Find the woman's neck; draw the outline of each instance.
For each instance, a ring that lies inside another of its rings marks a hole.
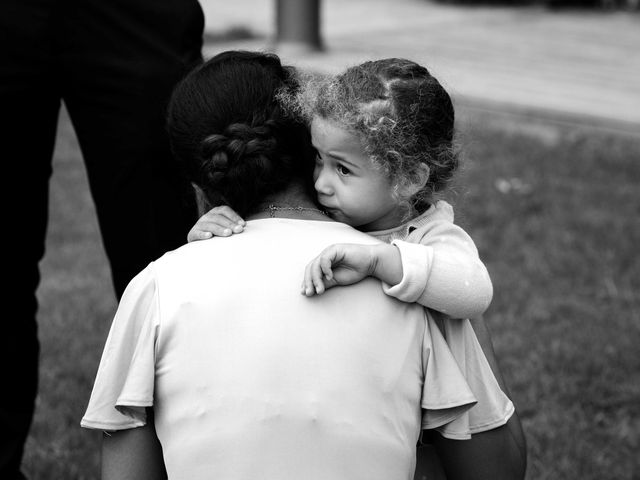
[[[266,218],[285,218],[311,220],[332,221],[325,212],[323,212],[309,195],[303,185],[294,183],[279,193],[268,196],[258,206],[253,213],[247,216],[247,220]]]

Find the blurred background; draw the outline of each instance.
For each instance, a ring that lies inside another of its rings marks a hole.
[[[201,0],[206,15],[205,58],[228,49],[277,51],[285,62],[315,72],[336,72],[364,60],[394,56],[407,57],[428,67],[452,95],[456,108],[459,142],[464,154],[463,166],[447,199],[454,204],[457,222],[473,236],[494,282],[494,300],[485,317],[494,339],[498,359],[523,422],[529,449],[528,479],[640,479],[640,255],[640,187],[640,15],[638,0],[429,1],[425,0]],[[51,190],[51,215],[39,297],[40,303],[41,376],[36,415],[25,453],[25,472],[33,479],[98,479],[100,434],[79,428],[116,302],[75,135],[64,110],[58,134]]]

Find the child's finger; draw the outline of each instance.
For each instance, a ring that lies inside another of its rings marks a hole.
[[[243,231],[243,226],[230,219],[224,215],[218,213],[218,215],[207,218],[205,222],[202,223],[202,225],[216,225],[223,229],[229,229],[233,233],[239,233]]]
[[[306,296],[307,294],[307,289],[309,285],[309,264],[306,265],[304,274],[303,279],[301,286],[301,294]]]
[[[201,231],[199,230],[195,232],[195,236],[196,235],[198,240],[203,240],[208,239],[213,237],[213,233],[212,233],[208,231]]]
[[[325,286],[323,280],[323,271],[321,267],[321,258],[317,258],[313,263],[311,267],[311,279],[313,286],[315,289],[316,294],[321,295],[325,290]]]
[[[332,261],[328,258],[323,256],[320,260],[320,267],[325,279],[328,281],[332,280],[333,278]]]
[[[190,242],[201,240],[204,240],[212,237],[213,235],[212,233],[208,231],[204,231],[194,227],[189,232],[187,237],[187,241]]]
[[[207,223],[199,225],[198,226],[201,231],[205,231],[209,232],[215,236],[219,236],[226,237],[232,235],[234,232],[232,226],[226,222],[222,223],[215,223],[207,222]]]
[[[187,238],[189,242],[197,240],[201,240],[210,238],[213,236],[227,237],[235,233],[239,233],[243,230],[236,231],[223,224],[207,222],[200,220],[190,231]]]
[[[215,208],[211,211],[221,215],[227,218],[231,222],[236,225],[245,226],[246,222],[232,209],[228,206],[220,206]]]
[[[306,296],[312,296],[316,294],[316,292],[312,276],[313,267],[316,261],[315,259],[309,263],[305,268],[304,278],[303,280],[301,293]]]

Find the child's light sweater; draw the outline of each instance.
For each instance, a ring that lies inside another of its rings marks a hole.
[[[455,318],[471,318],[479,316],[485,312],[491,302],[493,294],[492,284],[486,268],[480,259],[474,242],[464,230],[453,223],[453,209],[447,202],[439,201],[421,215],[398,227],[387,230],[367,233],[385,242],[394,244],[400,251],[402,261],[403,277],[400,283],[394,286],[383,284],[384,292],[407,303],[417,303]]]
[[[492,299],[493,291],[491,281],[486,268],[480,260],[474,243],[465,231],[453,223],[453,209],[447,202],[439,201],[420,216],[398,227],[387,230],[367,233],[385,242],[394,244],[401,252],[403,277],[400,283],[394,286],[382,283],[385,293],[406,302],[420,304],[431,310],[446,313],[444,320],[438,324],[450,349],[478,402],[475,406],[452,422],[438,429],[449,438],[466,439],[471,435],[504,425],[514,412],[514,405],[501,389],[490,366],[468,318],[478,317],[486,310]]]

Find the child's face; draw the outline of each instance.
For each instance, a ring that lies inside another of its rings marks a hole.
[[[312,143],[317,151],[316,163],[314,171],[314,180],[319,202],[335,220],[346,223],[363,231],[387,230],[400,224],[404,213],[392,195],[393,189],[388,179],[374,167],[357,136],[347,131],[337,123],[323,118],[315,117],[311,124]]]

